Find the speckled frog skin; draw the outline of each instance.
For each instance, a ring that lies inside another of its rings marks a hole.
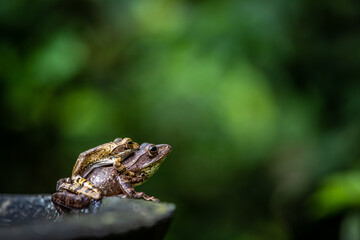
[[[142,192],[135,192],[134,187],[141,184],[150,178],[154,174],[161,164],[171,151],[171,146],[167,144],[162,144],[156,145],[147,143],[143,143],[140,147],[140,149],[134,152],[134,154],[125,159],[122,163],[124,167],[135,174],[132,176],[122,173],[121,173],[111,166],[105,166],[96,168],[86,176],[86,179],[96,188],[101,192],[101,196],[109,196],[120,195],[126,198],[144,198],[145,200],[158,201],[155,197],[149,196]],[[71,192],[60,187],[62,184],[67,183],[71,184],[71,179],[69,178],[59,179],[57,186],[57,192],[52,195],[52,200],[55,206],[60,213],[67,212],[63,209],[78,209],[88,207],[92,198],[81,193],[81,190],[76,193]],[[84,190],[89,192],[89,189]]]

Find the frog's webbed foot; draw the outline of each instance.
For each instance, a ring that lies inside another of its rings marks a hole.
[[[58,186],[58,191],[61,190],[66,190],[73,193],[77,194],[81,194],[86,196],[92,199],[98,200],[102,198],[102,194],[97,188],[93,187],[91,183],[89,183],[85,178],[86,182],[80,182],[84,184],[85,185],[82,185],[75,181],[72,183],[64,182],[60,183],[59,188]],[[87,185],[87,183],[91,184],[92,188]]]
[[[69,183],[73,182],[71,180],[71,178],[67,177],[69,178],[62,178],[57,181],[56,187],[56,191],[60,191],[61,189],[61,185],[64,183]]]
[[[136,192],[133,198],[143,198],[148,201],[160,202],[161,201],[153,196],[149,196],[143,192]]]
[[[159,202],[161,201],[153,196],[149,196],[143,192],[134,192],[136,193],[132,195],[122,194],[117,195],[118,197],[123,198],[133,198],[138,199],[143,198],[148,201]]]
[[[135,175],[135,173],[126,169],[126,167],[121,163],[122,159],[123,158],[119,158],[115,159],[115,160],[113,164],[113,166],[120,174],[124,174],[128,176],[134,177]]]

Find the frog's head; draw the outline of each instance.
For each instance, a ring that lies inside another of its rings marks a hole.
[[[138,143],[132,141],[131,138],[117,138],[110,144],[112,144],[112,148],[110,154],[110,155],[115,156],[121,154],[128,156],[130,154],[134,151],[139,149],[140,147]]]
[[[143,143],[138,151],[136,151],[133,155],[126,159],[123,163],[127,169],[136,173],[137,177],[141,178],[141,183],[145,181],[155,173],[161,164],[169,154],[171,151],[171,146],[167,144],[160,144],[156,145],[148,143]]]

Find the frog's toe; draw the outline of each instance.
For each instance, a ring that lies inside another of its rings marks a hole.
[[[160,200],[154,197],[150,197],[152,198],[150,200],[154,202],[158,203],[162,202]]]

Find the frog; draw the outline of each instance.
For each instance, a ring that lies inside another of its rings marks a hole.
[[[68,185],[64,184],[62,187],[70,191],[77,193],[82,186],[89,190],[86,192],[84,194],[97,199],[101,198],[101,194],[99,190],[93,186],[90,182],[86,180],[86,176],[94,169],[103,166],[108,165],[112,165],[118,171],[127,175],[134,176],[132,172],[127,170],[121,162],[135,151],[139,149],[139,144],[131,140],[131,138],[117,138],[112,142],[106,143],[90,149],[80,154],[73,168],[71,177],[71,181],[74,185]]]
[[[57,211],[61,214],[67,213],[73,209],[83,209],[89,207],[90,203],[94,201],[101,201],[102,197],[117,196],[124,198],[144,199],[150,201],[159,202],[159,200],[153,196],[149,196],[143,192],[136,192],[134,188],[135,187],[145,182],[154,174],[171,151],[171,146],[167,144],[160,144],[156,145],[148,143],[142,143],[140,148],[122,162],[125,167],[134,173],[133,176],[121,173],[111,166],[103,166],[95,168],[86,176],[86,180],[88,181],[101,192],[101,198],[97,199],[90,197],[84,193],[90,190],[83,186],[79,188],[76,193],[65,188],[60,187],[64,184],[68,184],[71,189],[71,178],[66,178],[60,179],[57,183],[57,192],[54,193],[51,198]]]

